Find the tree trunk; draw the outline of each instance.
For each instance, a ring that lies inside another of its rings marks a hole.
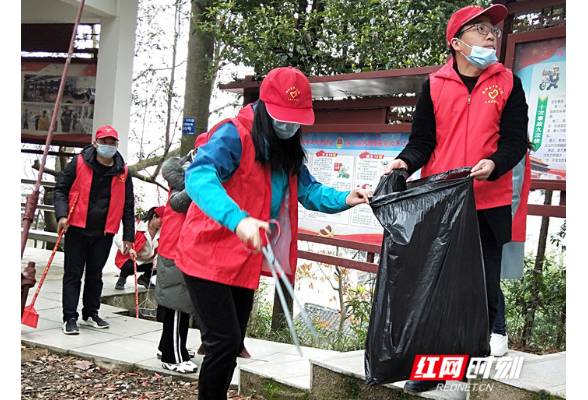
[[[194,148],[195,140],[198,135],[208,130],[209,105],[216,72],[213,67],[213,58],[215,43],[213,33],[202,33],[195,29],[194,21],[203,21],[205,17],[202,14],[207,3],[207,0],[192,0],[190,32],[195,32],[190,35],[188,42],[187,70],[186,77],[183,118],[195,118],[195,135],[182,135],[180,150],[180,156],[184,156]]]

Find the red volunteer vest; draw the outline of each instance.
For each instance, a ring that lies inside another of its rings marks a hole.
[[[253,254],[244,249],[241,241],[236,234],[204,214],[196,204],[191,203],[179,238],[175,262],[178,268],[188,275],[224,284],[257,290],[262,269],[263,257],[261,253]],[[271,173],[269,165],[261,166],[255,159],[255,149],[250,133],[253,116],[253,111],[250,105],[240,111],[238,117],[229,120],[234,123],[238,130],[242,146],[242,154],[239,166],[230,179],[222,184],[230,197],[252,217],[266,221],[270,218],[271,196]],[[290,281],[294,283],[297,258],[298,210],[297,176],[289,176],[288,214],[290,219],[290,229],[291,239],[288,258],[293,274],[287,274]],[[218,127],[228,121],[225,120],[215,126],[208,135],[209,138]]]
[[[471,95],[453,68],[453,61],[449,61],[444,67],[430,75],[431,96],[435,111],[437,145],[430,159],[421,171],[423,177],[433,175],[464,166],[474,166],[481,160],[488,157],[497,150],[502,112],[511,93],[513,85],[513,73],[498,62],[490,66],[482,73]],[[512,201],[512,170],[495,181],[474,181],[474,190],[477,210],[509,205]]]
[[[139,252],[145,243],[146,241],[145,232],[141,231],[136,231],[135,235],[134,244],[134,248],[136,252]],[[127,254],[124,254],[118,249],[115,258],[115,265],[120,269],[126,261],[130,259],[130,255],[127,251]],[[155,254],[159,254],[158,253],[159,244],[158,247],[154,251]],[[140,222],[137,219],[136,223]],[[161,238],[161,232],[160,235]]]
[[[186,217],[187,213],[179,213],[173,210],[170,205],[168,195],[168,200],[165,207],[165,212],[162,221],[158,249],[158,253],[169,260],[175,260],[178,241],[182,227]]]
[[[78,201],[70,219],[70,225],[82,228],[86,228],[86,221],[89,203],[90,192],[93,175],[93,171],[91,167],[86,164],[81,153],[78,156],[75,181],[70,189],[69,196],[69,205],[71,206],[77,194],[79,194]],[[117,234],[123,215],[125,199],[125,183],[128,176],[128,169],[126,165],[124,174],[117,175],[113,176],[111,186],[111,196],[105,229],[105,233]]]

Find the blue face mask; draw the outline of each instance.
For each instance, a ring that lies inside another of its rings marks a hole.
[[[474,67],[481,69],[485,69],[498,61],[495,50],[474,45],[475,46],[469,46],[464,42],[459,39],[458,40],[468,47],[472,48],[470,55],[468,56],[460,52]]]
[[[105,158],[109,158],[113,157],[116,153],[117,149],[115,146],[106,145],[102,144],[98,144],[97,153],[101,156]]]
[[[277,136],[281,139],[288,139],[294,136],[300,127],[300,125],[291,123],[282,122],[272,119],[272,125]]]

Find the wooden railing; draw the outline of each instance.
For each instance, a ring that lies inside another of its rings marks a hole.
[[[351,269],[373,273],[377,273],[378,269],[378,264],[374,262],[375,254],[381,254],[381,245],[369,244],[361,243],[342,239],[321,237],[316,235],[299,233],[298,240],[314,243],[367,252],[367,261],[354,260],[326,254],[309,251],[298,250],[298,258],[321,263],[329,264]],[[554,205],[548,204],[528,204],[528,215],[547,217],[566,218],[566,180],[561,181],[533,179],[531,183],[531,191],[537,190],[556,191],[560,191],[559,204]]]

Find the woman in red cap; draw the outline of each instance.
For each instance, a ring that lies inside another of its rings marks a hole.
[[[115,289],[120,290],[124,290],[127,277],[134,274],[134,265],[133,260],[136,260],[136,264],[137,272],[144,273],[138,278],[137,282],[147,288],[155,289],[154,285],[150,283],[152,275],[156,275],[157,250],[162,218],[165,211],[165,207],[161,206],[151,208],[142,219],[137,221],[134,248],[125,252],[121,236],[117,234],[114,241],[118,248],[115,259],[116,266],[121,270],[119,278],[115,285]]]
[[[361,203],[368,203],[373,191],[360,188],[342,192],[318,183],[305,166],[306,154],[301,144],[300,125],[310,125],[314,123],[311,88],[307,79],[297,68],[285,67],[270,71],[260,87],[260,100],[241,109],[237,116],[216,125],[207,135],[208,141],[199,147],[194,161],[186,171],[185,188],[192,201],[179,239],[175,263],[183,273],[193,303],[205,353],[199,376],[199,399],[225,399],[242,345],[254,297],[262,272],[263,254],[245,250],[243,243],[260,250],[261,244],[260,228],[270,233],[269,219],[280,220],[281,236],[277,244],[273,246],[277,257],[290,280],[294,283],[297,257],[298,202],[307,209],[329,213],[341,212]]]

